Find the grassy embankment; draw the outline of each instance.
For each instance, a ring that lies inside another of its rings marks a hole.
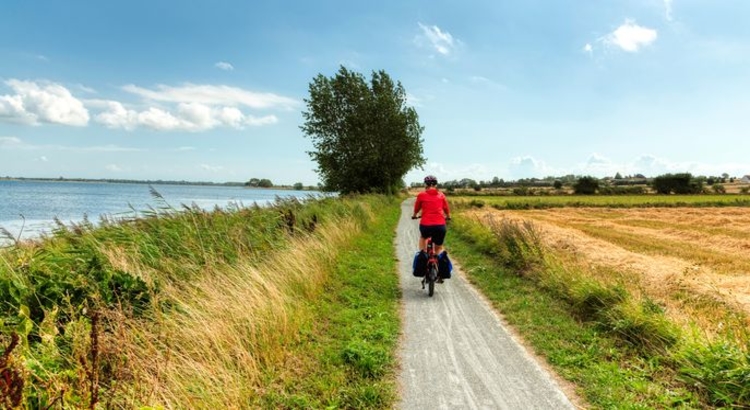
[[[718,301],[677,291],[672,296],[695,315],[689,322],[672,322],[663,304],[651,296],[632,275],[614,270],[592,270],[590,265],[544,244],[540,232],[533,223],[496,218],[478,220],[471,212],[461,212],[453,227],[452,251],[462,262],[471,280],[476,283],[538,352],[544,355],[560,375],[576,384],[581,394],[595,408],[716,408],[750,408],[750,333],[746,327],[746,315]],[[634,202],[639,207],[639,199],[624,198],[615,207]],[[480,207],[484,203],[466,199],[464,206]],[[701,327],[713,321],[711,332]],[[503,198],[486,201],[490,203],[507,200]]]
[[[398,289],[392,253],[392,236],[399,209],[395,201],[379,197],[323,199],[308,202],[284,201],[271,208],[248,208],[208,212],[188,206],[178,212],[165,205],[142,218],[128,221],[105,221],[96,229],[88,223],[59,229],[49,238],[0,251],[0,391],[4,407],[37,408],[134,408],[145,406],[172,408],[321,407],[388,407],[395,396],[392,373],[398,322]]]

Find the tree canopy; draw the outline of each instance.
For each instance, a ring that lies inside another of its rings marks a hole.
[[[385,71],[373,71],[369,85],[362,74],[351,71],[341,65],[336,75],[329,78],[319,73],[309,85],[309,98],[304,100],[308,109],[302,113],[305,121],[300,128],[312,141],[314,150],[307,153],[319,164],[317,170],[326,189],[339,191],[343,193],[362,192],[392,193],[403,186],[403,177],[408,171],[425,163],[421,135],[424,129],[419,123],[417,112],[413,107],[407,105],[406,91],[399,81],[395,83]]]

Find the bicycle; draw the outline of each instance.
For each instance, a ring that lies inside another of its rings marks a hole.
[[[440,281],[438,265],[438,255],[435,253],[434,244],[431,237],[426,238],[427,259],[426,270],[421,282],[423,291],[427,285],[428,292],[428,296],[432,297],[434,294],[435,283]],[[420,217],[412,218],[413,219],[417,219]]]

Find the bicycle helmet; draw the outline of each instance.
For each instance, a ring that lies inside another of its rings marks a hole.
[[[438,181],[436,177],[432,175],[429,175],[425,177],[424,180],[425,185],[430,186],[436,186],[438,183]]]

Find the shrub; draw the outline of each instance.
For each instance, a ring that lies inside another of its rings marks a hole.
[[[576,183],[573,186],[575,194],[584,195],[592,195],[596,193],[599,189],[599,181],[595,177],[589,176],[585,176],[578,179]]]
[[[599,189],[599,193],[605,195],[641,195],[646,193],[645,187],[641,186],[611,186],[609,187],[602,187]]]
[[[473,208],[480,208],[484,207],[485,204],[484,201],[475,199],[473,199],[469,202],[469,206]]]
[[[666,174],[654,178],[652,182],[652,187],[658,194],[668,194],[672,193],[679,194],[695,194],[703,192],[703,184],[702,180],[695,178],[689,173],[680,173],[678,174]]]
[[[713,184],[712,188],[713,192],[718,194],[722,194],[726,193],[726,189],[725,189],[724,185],[716,183],[717,184]]]
[[[526,196],[530,194],[530,191],[528,187],[517,187],[512,189],[513,194],[517,196]]]

